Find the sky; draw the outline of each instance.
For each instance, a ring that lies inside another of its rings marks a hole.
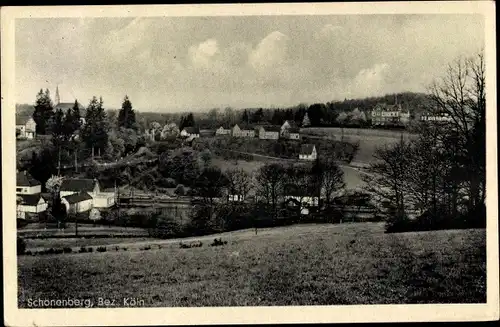
[[[16,103],[33,103],[40,88],[48,88],[53,98],[57,84],[62,102],[73,102],[76,98],[85,106],[93,96],[102,96],[105,108],[120,108],[125,95],[129,96],[134,108],[141,111],[199,111],[211,108],[278,107],[380,95],[405,91],[424,92],[432,81],[443,74],[448,64],[459,56],[467,56],[479,52],[484,45],[484,18],[480,15],[337,15],[205,17],[69,18],[30,18],[16,19],[15,32],[15,45]]]

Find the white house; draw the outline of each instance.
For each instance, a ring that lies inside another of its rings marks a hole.
[[[73,214],[90,211],[93,207],[93,198],[86,192],[82,191],[82,192],[72,194],[61,197],[61,202],[66,208],[66,212],[69,214]]]
[[[280,134],[283,138],[294,139],[300,139],[300,129],[296,124],[294,121],[290,121],[286,120],[281,127]]]
[[[28,172],[24,171],[25,172],[17,172],[16,183],[16,194],[22,195],[29,194],[37,194],[41,193],[41,183],[33,178]]]
[[[16,114],[16,134],[17,138],[21,138],[34,139],[36,135],[36,123],[33,118],[29,116],[21,115]]]
[[[317,153],[315,145],[311,144],[302,144],[299,155],[299,159],[302,160],[308,160],[312,161],[317,159]]]
[[[402,108],[400,104],[388,105],[383,103],[381,104],[377,104],[371,112],[372,125],[376,126],[391,125],[396,125],[400,124],[404,125],[408,123],[410,119],[410,112]]]
[[[230,135],[231,133],[231,129],[227,126],[221,126],[216,130],[215,134],[218,135]]]
[[[453,121],[453,118],[446,112],[435,112],[437,113],[426,112],[421,115],[420,120],[426,122],[433,122],[440,123],[449,122]]]
[[[284,188],[284,201],[290,206],[300,206],[301,214],[308,214],[311,207],[319,207],[319,197],[316,195],[314,195],[314,190],[310,187],[298,187],[292,184],[287,184]]]
[[[36,214],[41,213],[46,211],[48,205],[44,198],[42,197],[40,193],[35,194],[26,194],[18,195],[19,201],[17,204],[17,219],[26,219],[28,214]]]
[[[228,201],[233,202],[240,202],[244,201],[244,199],[243,195],[239,194],[228,194]]]
[[[198,127],[184,127],[180,133],[180,134],[182,137],[186,137],[199,138],[200,136],[200,131]]]
[[[70,195],[77,194],[83,192],[87,193],[93,199],[92,206],[96,208],[108,208],[114,206],[116,197],[114,192],[102,192],[99,185],[98,181],[94,179],[72,179],[64,179],[61,185],[60,190],[60,194],[61,198]]]
[[[280,127],[274,126],[261,126],[258,130],[258,135],[259,139],[271,139],[275,140],[279,139],[280,131],[281,131]]]

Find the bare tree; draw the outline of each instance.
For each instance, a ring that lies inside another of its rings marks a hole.
[[[242,197],[242,199],[247,199],[248,194],[252,187],[252,183],[251,176],[246,172],[242,169],[233,169],[226,172],[228,180],[228,190],[229,194],[237,195]]]
[[[256,178],[258,185],[258,193],[260,197],[264,199],[264,200],[267,205],[271,205],[273,218],[277,218],[277,209],[279,200],[282,194],[283,185],[284,185],[285,170],[283,166],[276,163],[267,164],[259,169]]]

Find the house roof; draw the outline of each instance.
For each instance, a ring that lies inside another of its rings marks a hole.
[[[76,193],[62,197],[70,204],[73,204],[88,200],[90,200],[93,198],[86,192],[82,192]]]
[[[288,127],[288,132],[291,133],[298,133],[300,132],[300,128],[298,127],[290,127],[289,129]]]
[[[16,119],[16,125],[25,125],[32,116],[27,114],[17,114],[15,115]]]
[[[303,144],[301,145],[300,154],[310,155],[315,147],[315,145],[313,144]]]
[[[92,192],[94,189],[95,185],[97,182],[97,180],[89,179],[64,179],[61,184],[60,191],[73,191],[78,192],[82,191],[87,192]]]
[[[284,120],[286,121],[282,124],[284,125],[285,123],[289,123],[287,124],[291,127],[289,128],[294,128],[298,127],[298,126],[295,121],[291,120]]]
[[[200,132],[199,128],[197,127],[184,127],[184,129],[187,133],[192,134],[199,134]]]
[[[256,126],[249,124],[235,124],[233,128],[236,126],[237,126],[242,130],[255,130]]]
[[[231,127],[225,124],[221,125],[220,125],[218,129],[222,128],[226,130],[231,129]]]
[[[16,195],[21,198],[22,198],[21,204],[31,206],[36,206],[39,202],[41,197],[43,200],[43,198],[40,193],[36,194],[32,194]]]
[[[41,185],[41,183],[35,179],[26,171],[22,172],[18,172],[17,175],[16,179],[17,179],[16,185],[19,186],[26,186],[28,187]]]

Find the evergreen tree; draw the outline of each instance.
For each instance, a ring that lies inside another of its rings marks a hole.
[[[63,111],[59,108],[54,114],[52,126],[51,130],[52,138],[52,142],[56,148],[61,148],[59,147],[64,146],[65,142],[67,139],[67,130],[65,124],[65,119]]]
[[[137,129],[135,113],[132,107],[132,105],[128,97],[126,95],[122,104],[122,107],[118,114],[118,127],[123,127],[129,129]]]
[[[95,95],[92,100],[91,100],[87,109],[86,116],[85,118],[86,122],[82,130],[82,138],[87,148],[94,149],[94,151],[103,152],[106,148],[108,141],[108,128],[107,124],[105,110],[104,112],[102,97],[98,101]]]
[[[182,131],[183,128],[188,127],[192,127],[195,125],[193,113],[189,113],[186,117],[182,116],[180,122],[179,129]]]
[[[307,127],[311,125],[307,112],[305,112],[304,117],[302,121],[302,125],[303,127]]]
[[[243,113],[242,120],[243,123],[245,124],[249,123],[249,118],[246,108]]]
[[[257,123],[261,122],[262,121],[264,116],[263,110],[264,109],[260,108],[258,110],[253,113],[252,118],[252,122]]]
[[[54,113],[49,91],[47,88],[44,92],[41,88],[36,97],[36,102],[34,107],[35,109],[33,114],[33,118],[36,123],[36,133],[44,135],[48,133],[50,128],[51,120]]]

